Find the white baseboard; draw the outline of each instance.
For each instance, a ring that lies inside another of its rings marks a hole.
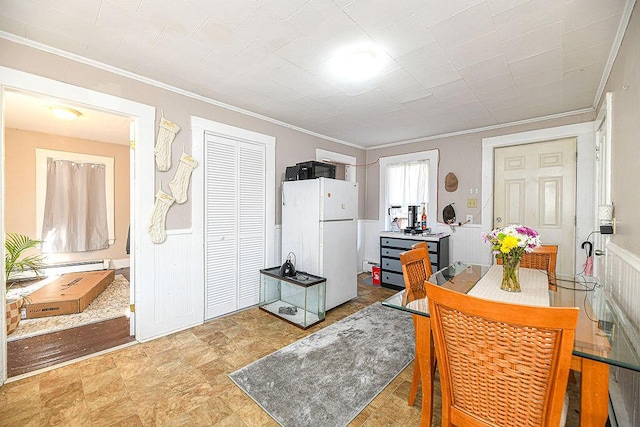
[[[112,259],[110,263],[110,268],[115,270],[125,268],[129,268],[130,266],[130,258],[126,258],[124,259]]]

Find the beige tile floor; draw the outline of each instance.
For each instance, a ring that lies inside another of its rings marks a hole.
[[[264,356],[349,315],[376,301],[382,300],[394,293],[390,289],[358,283],[358,298],[329,312],[326,321],[304,331],[256,308],[237,313],[176,334],[126,348],[4,385],[0,390],[0,426],[211,426],[277,426],[275,422],[228,378],[228,374]],[[413,369],[412,363],[354,419],[350,426],[418,426],[420,422],[420,406],[407,406],[407,400]],[[440,425],[440,390],[435,382],[433,426]],[[567,425],[578,425],[570,420]],[[420,392],[415,402],[420,402]]]
[[[0,390],[0,426],[46,426],[50,425],[79,426],[154,426],[159,425],[182,426],[273,426],[278,425],[226,376],[243,366],[345,317],[376,301],[382,300],[393,294],[392,290],[359,283],[359,298],[329,312],[326,321],[304,331],[256,308],[228,316],[182,332],[99,356],[4,385]],[[352,426],[419,425],[420,407],[409,407],[406,402],[413,366],[409,365],[353,422]]]

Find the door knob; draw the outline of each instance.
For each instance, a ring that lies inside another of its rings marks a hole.
[[[605,252],[601,250],[596,249],[594,252],[595,255],[597,256],[601,256],[605,255]]]
[[[502,217],[497,217],[496,220],[497,223],[502,223]]]

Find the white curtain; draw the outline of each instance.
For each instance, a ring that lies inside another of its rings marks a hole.
[[[42,234],[43,246],[43,252],[50,253],[64,253],[90,251],[108,248],[108,234],[105,187],[105,164],[79,163],[66,160],[47,159],[47,185]]]
[[[428,184],[429,160],[422,161],[408,162],[388,165],[386,172],[386,183],[387,201],[390,206],[400,205],[405,214],[408,205],[417,205],[428,202]]]

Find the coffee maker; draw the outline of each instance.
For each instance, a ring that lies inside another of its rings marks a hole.
[[[421,233],[421,225],[418,221],[418,216],[419,206],[415,205],[408,205],[408,222],[407,226],[404,230],[405,234],[414,234],[419,231]]]

